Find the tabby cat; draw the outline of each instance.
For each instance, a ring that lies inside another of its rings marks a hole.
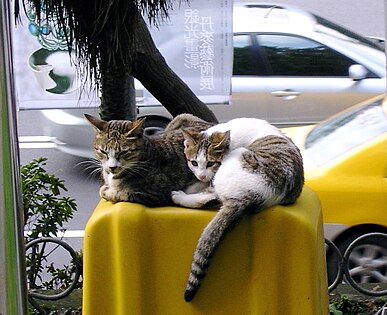
[[[198,193],[190,195],[182,191],[172,192],[172,198],[175,203],[184,206],[199,208],[211,199],[218,198],[222,204],[220,209],[202,232],[193,256],[190,273],[186,286],[184,297],[187,302],[191,301],[195,295],[211,259],[224,236],[245,215],[255,213],[274,205],[289,205],[295,202],[302,190],[304,179],[302,159],[300,152],[290,139],[285,136],[276,128],[265,121],[251,118],[238,118],[224,124],[217,125],[203,132],[188,130],[184,131],[185,141],[185,155],[190,168],[199,180],[212,183],[212,187]]]
[[[190,186],[195,188],[191,192],[201,189],[201,185],[186,165],[184,153],[184,137],[181,128],[183,127],[198,131],[203,130],[213,125],[191,115],[185,114],[176,117],[167,127],[165,132],[152,136],[146,136],[143,131],[144,119],[132,121],[114,120],[108,122],[86,114],[87,119],[94,127],[95,133],[94,148],[97,159],[101,166],[103,183],[99,192],[101,197],[113,202],[126,201],[139,203],[149,206],[164,206],[172,203],[171,196],[171,191],[185,189]]]

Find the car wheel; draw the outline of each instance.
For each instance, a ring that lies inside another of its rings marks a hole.
[[[166,121],[154,119],[146,119],[144,125],[144,133],[148,136],[149,136],[163,132],[168,124],[168,122]]]
[[[348,272],[349,276],[357,283],[387,283],[387,246],[386,239],[376,235],[371,235],[365,237],[357,242],[346,255]]]
[[[349,275],[355,283],[378,283],[380,282],[387,283],[387,242],[379,237],[367,237],[355,247],[347,258],[348,262],[347,266]],[[327,255],[327,264],[328,284],[331,285],[335,280],[338,274],[341,257],[339,257],[333,250],[328,250]],[[367,233],[356,233],[346,237],[335,244],[343,256],[350,244],[359,237]]]

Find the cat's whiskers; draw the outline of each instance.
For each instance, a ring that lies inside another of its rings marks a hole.
[[[144,177],[146,173],[148,173],[154,169],[149,162],[145,161],[137,161],[124,166],[123,169],[126,173],[135,175],[139,176]]]
[[[99,175],[102,170],[102,166],[100,161],[94,158],[89,158],[89,159],[82,161],[76,164],[75,167],[81,167],[82,169],[82,171],[86,171],[88,174],[88,175],[87,179],[99,177]]]
[[[88,178],[88,179],[91,178],[96,178],[100,176],[101,170],[100,168],[95,168],[97,169],[92,170],[89,175]]]
[[[77,163],[76,166],[91,165],[100,165],[101,163],[98,159],[91,157],[87,159]]]

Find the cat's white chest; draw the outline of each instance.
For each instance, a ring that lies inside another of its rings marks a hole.
[[[104,178],[105,184],[109,186],[110,187],[117,187],[120,182],[120,180],[118,179],[114,179],[114,174],[104,171]]]

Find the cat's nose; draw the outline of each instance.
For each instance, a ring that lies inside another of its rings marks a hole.
[[[198,175],[198,179],[201,181],[202,181],[207,177],[204,175]]]
[[[114,166],[110,167],[109,166],[109,171],[112,173],[114,173],[118,171],[118,167]]]

